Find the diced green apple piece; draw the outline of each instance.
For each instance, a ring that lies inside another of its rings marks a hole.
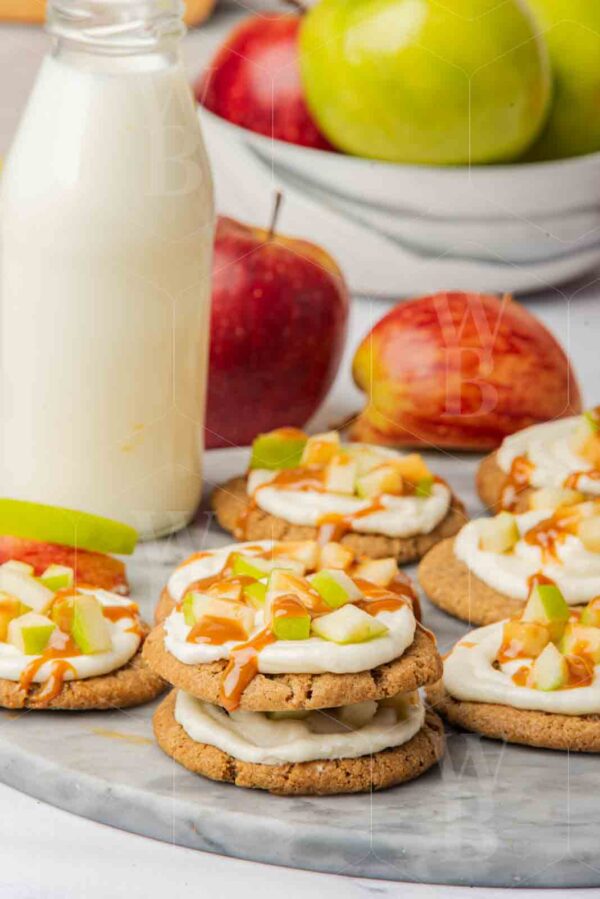
[[[107,652],[112,649],[112,642],[108,625],[103,613],[101,604],[94,596],[85,594],[73,598],[73,616],[71,628],[71,634],[83,654],[93,654]]]
[[[582,625],[577,623],[569,623],[567,626],[560,644],[560,648],[563,654],[568,655],[572,655],[584,654],[590,657],[596,665],[600,663],[600,629],[595,627]]]
[[[327,605],[334,609],[362,598],[362,592],[351,577],[343,571],[338,569],[322,569],[311,577],[310,584],[316,590]]]
[[[271,628],[274,635],[281,640],[305,640],[309,638],[311,627],[311,616],[300,600],[290,597],[285,597],[284,600],[275,600],[271,607]]]
[[[356,491],[359,497],[364,498],[373,498],[384,494],[395,495],[401,495],[403,491],[403,477],[395,463],[384,463],[375,469],[357,479],[356,484]]]
[[[343,723],[356,730],[362,728],[372,720],[377,711],[377,702],[372,700],[368,700],[362,702],[356,703],[341,707],[337,711],[337,718]]]
[[[384,454],[369,446],[355,446],[349,445],[346,451],[355,461],[357,469],[357,476],[365,475],[375,468],[386,462],[387,458]]]
[[[253,630],[255,615],[253,609],[243,603],[230,600],[217,598],[197,591],[191,591],[184,596],[182,609],[185,623],[191,627],[206,616],[233,620],[239,623],[248,634]]]
[[[596,553],[600,553],[600,516],[596,515],[593,517],[585,518],[580,521],[578,527],[578,536],[586,549],[591,552]]]
[[[275,546],[273,550],[273,563],[280,567],[285,567],[285,565],[278,565],[281,558],[285,563],[289,560],[302,563],[305,570],[315,570],[318,564],[319,552],[319,543],[315,540],[305,540],[303,541],[286,541],[285,543]]]
[[[536,658],[550,641],[551,637],[549,629],[546,625],[536,621],[526,621],[511,619],[505,623],[503,630],[503,645],[505,649],[510,649],[510,654],[516,657]]]
[[[20,601],[6,593],[0,593],[0,642],[6,642],[8,633],[8,627],[11,621],[22,614],[22,605]]]
[[[45,612],[52,601],[54,593],[33,577],[16,570],[2,566],[0,570],[0,591],[6,592],[19,599],[22,603],[36,612],[41,613]]]
[[[74,596],[66,596],[53,602],[50,611],[50,616],[53,621],[64,634],[71,634],[73,622],[73,618]]]
[[[349,644],[365,642],[382,636],[388,633],[388,629],[383,623],[354,605],[347,604],[333,612],[314,619],[312,623],[312,633],[321,638],[339,644]]]
[[[340,443],[339,434],[335,431],[317,434],[309,438],[304,449],[301,460],[301,465],[327,465],[331,460],[340,450]]]
[[[535,584],[532,589],[521,617],[523,621],[536,621],[545,624],[549,627],[552,640],[558,640],[562,635],[570,616],[570,610],[559,588],[551,584]]]
[[[433,475],[420,454],[416,453],[412,453],[394,460],[395,464],[402,475],[405,479],[416,485],[421,481],[431,481],[433,484]]]
[[[531,684],[536,689],[544,691],[551,691],[561,689],[568,683],[569,675],[569,669],[567,661],[557,648],[554,643],[550,642],[535,660],[531,670]]]
[[[366,560],[358,564],[354,570],[353,575],[356,578],[360,578],[382,587],[387,587],[398,573],[398,567],[396,559],[392,557],[379,559]]]
[[[435,481],[433,475],[425,478],[420,478],[415,484],[415,496],[422,498],[429,498],[432,494]]]
[[[337,542],[328,542],[321,547],[318,565],[320,569],[327,568],[345,570],[354,562],[355,554],[352,549]]]
[[[291,596],[296,598],[308,609],[314,608],[320,601],[318,594],[312,589],[307,581],[290,571],[275,568],[271,573],[267,586],[265,616],[270,617],[272,604],[281,596]]]
[[[600,597],[596,597],[590,601],[581,614],[580,623],[583,625],[600,628]]]
[[[232,570],[234,575],[252,577],[258,580],[265,578],[275,569],[285,569],[293,572],[299,575],[304,575],[305,567],[302,562],[295,559],[280,558],[266,559],[259,557],[255,557],[245,556],[241,554],[235,554],[232,560]]]
[[[43,653],[47,646],[56,626],[47,616],[34,612],[30,612],[11,620],[8,626],[8,642],[12,644],[22,653],[26,655],[39,655]]]
[[[511,551],[519,539],[520,535],[515,516],[508,512],[504,511],[493,518],[485,520],[482,524],[482,528],[480,542],[480,548],[484,551],[498,553],[503,553]]]
[[[253,442],[250,463],[250,469],[260,469],[277,470],[297,467],[300,463],[303,451],[307,442],[307,435],[295,428],[281,428],[258,436]]]
[[[16,571],[29,576],[34,576],[35,570],[33,565],[17,560],[10,560],[2,564],[0,568],[10,570]]]
[[[38,578],[39,582],[49,589],[53,592],[72,587],[74,582],[74,570],[68,566],[53,564],[46,568],[42,575]]]
[[[326,467],[324,484],[326,491],[347,495],[353,495],[354,491],[357,469],[356,462],[348,454],[340,453],[333,457]]]
[[[264,608],[266,599],[267,588],[266,584],[259,581],[256,581],[243,588],[243,595],[246,601],[256,610],[261,610]]]
[[[9,499],[0,499],[0,533],[48,543],[53,543],[103,553],[131,554],[135,548],[138,534],[134,528],[113,520],[83,512],[29,502]]]
[[[559,507],[574,505],[581,502],[584,498],[583,494],[578,491],[565,488],[560,488],[546,487],[532,492],[529,501],[529,506],[531,510],[553,510]]]
[[[220,599],[225,599],[241,601],[242,597],[242,584],[238,578],[228,578],[219,581],[206,590],[207,595],[213,596]]]

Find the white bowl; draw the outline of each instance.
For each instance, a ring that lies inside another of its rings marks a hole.
[[[555,162],[467,167],[438,167],[394,164],[301,147],[247,131],[203,109],[200,113],[216,178],[220,210],[236,217],[266,222],[274,188],[283,190],[286,198],[281,228],[320,243],[338,259],[354,292],[395,297],[407,293],[454,288],[500,291],[528,291],[546,288],[582,274],[600,262],[600,153]]]

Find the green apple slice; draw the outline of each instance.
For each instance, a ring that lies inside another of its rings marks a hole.
[[[551,691],[561,689],[568,683],[569,675],[569,667],[565,658],[553,643],[548,644],[534,662],[531,671],[531,682],[534,688],[543,691]]]
[[[373,498],[384,494],[395,495],[401,495],[403,491],[403,477],[399,469],[395,463],[385,463],[362,476],[357,478],[356,483],[356,492],[359,497],[364,498]]]
[[[569,623],[567,626],[560,644],[560,649],[564,655],[577,654],[584,654],[589,656],[596,664],[600,664],[600,629],[575,623]]]
[[[243,603],[231,600],[218,598],[191,590],[184,598],[183,605],[184,620],[188,626],[192,626],[206,616],[232,620],[240,624],[248,635],[254,627],[254,611]]]
[[[536,621],[524,621],[510,618],[505,624],[503,630],[503,645],[506,654],[512,657],[519,657],[536,658],[550,641],[550,631],[546,625]]]
[[[596,597],[590,601],[581,614],[580,623],[583,625],[600,628],[600,597]]]
[[[388,628],[374,617],[351,604],[347,604],[333,612],[312,620],[312,632],[322,639],[340,644],[362,643],[382,636],[388,633]]]
[[[311,577],[310,584],[319,594],[328,607],[335,609],[339,608],[347,603],[353,602],[362,598],[363,594],[352,578],[343,571],[338,569],[322,569]]]
[[[321,547],[318,565],[320,569],[327,568],[344,570],[350,567],[354,560],[355,554],[353,550],[348,547],[336,542],[328,542]]]
[[[578,504],[584,499],[584,495],[578,491],[566,488],[560,488],[546,487],[532,492],[529,501],[529,506],[531,510],[553,510],[561,506],[568,506]]]
[[[277,470],[297,467],[300,463],[308,437],[301,431],[294,428],[281,428],[259,436],[253,441],[251,454],[250,469],[260,469]]]
[[[74,510],[11,499],[0,499],[0,533],[23,538],[73,547],[103,553],[132,554],[137,542],[137,532],[130,526],[105,518]]]
[[[480,541],[480,549],[487,552],[502,553],[510,552],[521,537],[516,521],[515,516],[508,512],[504,511],[493,518],[485,520],[482,525],[482,529]]]
[[[0,567],[0,590],[17,598],[26,606],[38,613],[44,613],[51,603],[54,596],[53,592],[33,577],[11,567],[7,562]]]
[[[353,574],[355,578],[363,579],[373,584],[383,587],[387,587],[398,573],[398,567],[396,559],[393,557],[378,559],[366,560],[358,564],[354,570]]]
[[[600,553],[600,516],[598,515],[589,518],[585,518],[578,524],[578,536],[584,546],[589,552]]]
[[[290,560],[302,563],[305,570],[314,570],[317,566],[319,555],[319,545],[317,540],[305,540],[303,541],[287,541],[281,546],[275,546],[273,552],[273,561],[277,563],[278,567],[286,567],[279,565],[279,557],[285,561]]]
[[[29,612],[10,621],[8,628],[8,642],[12,644],[22,653],[26,655],[39,655],[43,653],[47,646],[56,626],[47,616],[34,612]]]
[[[325,465],[329,463],[335,455],[339,453],[340,449],[340,443],[339,434],[335,431],[321,433],[310,437],[307,442],[302,455],[301,462],[302,465]]]
[[[55,564],[50,564],[38,579],[42,584],[53,592],[72,587],[74,582],[74,572],[72,567]]]
[[[17,599],[6,593],[0,593],[0,642],[6,642],[8,634],[8,627],[11,621],[23,614],[22,603]]]
[[[256,581],[244,587],[243,591],[243,595],[246,601],[256,610],[262,610],[265,605],[267,590],[267,585],[259,581]]]
[[[280,640],[290,640],[295,641],[309,639],[311,627],[311,617],[308,611],[299,600],[292,597],[285,597],[285,603],[275,600],[271,607],[271,629],[274,635]]]
[[[431,496],[433,491],[433,487],[435,482],[433,476],[426,476],[428,477],[420,478],[415,484],[415,496],[422,498],[427,498]]]
[[[551,584],[535,584],[531,591],[529,598],[521,616],[523,621],[534,621],[544,623],[549,627],[552,640],[558,640],[562,635],[570,616],[570,610],[559,588]]]
[[[71,629],[71,634],[83,654],[93,654],[107,652],[112,649],[112,642],[107,622],[103,614],[102,607],[98,600],[92,595],[83,595],[73,598],[73,615]]]
[[[352,495],[354,492],[357,469],[356,462],[349,456],[343,453],[339,453],[333,457],[326,467],[324,485],[326,491],[346,495]]]
[[[34,566],[27,563],[16,560],[10,560],[2,564],[3,569],[17,571],[25,575],[34,577],[35,571]]]
[[[294,572],[299,575],[303,575],[305,570],[305,566],[301,561],[294,559],[281,558],[271,559],[265,559],[258,557],[251,557],[240,554],[235,554],[232,559],[232,571],[234,575],[251,577],[260,580],[266,577],[275,569],[283,569]]]
[[[387,461],[388,457],[382,453],[369,446],[356,446],[349,445],[346,451],[356,462],[358,476],[365,475]]]

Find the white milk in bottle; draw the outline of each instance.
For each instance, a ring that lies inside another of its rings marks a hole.
[[[214,215],[211,178],[193,99],[178,55],[178,44],[183,31],[178,0],[55,0],[50,4],[48,28],[54,43],[41,68],[4,169],[1,206],[1,495],[80,509],[129,522],[146,538],[184,527],[195,511],[201,494],[201,461]]]

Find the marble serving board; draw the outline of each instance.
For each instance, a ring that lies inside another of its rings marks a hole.
[[[600,885],[600,804],[597,799],[599,766],[597,757],[521,748],[449,730],[447,752],[440,764],[415,782],[379,793],[344,797],[282,798],[212,782],[190,774],[161,753],[153,742],[151,721],[154,705],[125,711],[96,713],[0,712],[0,778],[9,785],[73,813],[146,836],[192,848],[257,861],[324,872],[391,880],[507,887],[579,887]],[[148,617],[171,568],[192,551],[229,542],[204,508],[193,528],[166,540],[142,545],[129,565],[133,592]],[[472,489],[476,459],[437,455],[434,464],[468,503],[472,514],[479,509]],[[207,486],[244,469],[244,451],[230,450],[207,454]],[[424,601],[424,622],[436,632],[443,653],[466,629]]]

